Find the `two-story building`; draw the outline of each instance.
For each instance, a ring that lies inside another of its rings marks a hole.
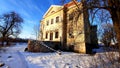
[[[97,43],[97,38],[96,31],[97,27],[94,26],[94,27],[90,25],[88,16],[88,12],[86,9],[84,12],[83,8],[82,3],[80,3],[76,1],[74,2],[72,1],[62,6],[58,5],[51,5],[50,7],[44,15],[43,18],[40,23],[40,39],[41,41],[45,41],[60,42],[61,44],[61,48],[65,50],[74,50],[75,52],[86,53],[86,47],[90,47],[86,44],[91,44],[91,43],[93,44],[95,42],[96,45]],[[95,41],[93,43],[91,40],[91,36],[94,36]],[[93,33],[95,35],[92,35]]]

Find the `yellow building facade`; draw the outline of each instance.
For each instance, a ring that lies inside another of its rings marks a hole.
[[[61,48],[67,50],[72,50],[76,52],[82,53],[86,53],[86,43],[90,44],[91,43],[90,34],[91,28],[89,27],[91,27],[88,19],[88,15],[83,13],[87,13],[87,11],[82,11],[83,8],[81,3],[76,2],[76,4],[73,2],[71,2],[62,6],[56,5],[52,5],[44,15],[43,18],[40,23],[41,24],[40,27],[40,39],[41,41],[45,41],[60,42],[61,44]],[[76,5],[77,3],[77,7]]]
[[[42,32],[41,36],[42,34],[41,39],[43,41],[60,41],[60,37],[62,36],[62,17],[63,19],[62,14],[63,14],[62,10],[62,6],[54,5],[52,5],[48,10],[43,17],[43,20],[41,22],[41,34]]]

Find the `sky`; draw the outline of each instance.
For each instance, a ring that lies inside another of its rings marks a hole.
[[[19,36],[21,38],[26,38],[35,39],[34,31],[34,27],[35,25],[39,25],[40,21],[45,13],[49,8],[51,5],[60,5],[62,4],[60,0],[0,0],[0,15],[5,14],[3,13],[8,13],[13,11],[17,13],[24,19],[24,24],[23,22],[22,27],[23,25],[21,33]]]

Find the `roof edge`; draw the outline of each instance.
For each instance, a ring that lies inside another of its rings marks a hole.
[[[48,10],[47,10],[43,16],[44,19],[45,15],[47,15],[47,14],[52,7],[63,7],[60,5],[51,5]]]

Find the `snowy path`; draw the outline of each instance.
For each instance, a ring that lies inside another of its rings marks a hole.
[[[21,68],[28,68],[28,66],[27,61],[26,61],[24,56],[22,56],[24,55],[20,53],[22,52],[17,52],[21,60],[22,64],[23,67]]]
[[[24,46],[18,46],[21,44],[17,44],[16,46],[9,47],[5,47],[1,49],[0,54],[1,58],[0,56],[0,62],[6,63],[4,64],[6,65],[2,67],[4,68],[8,68],[6,67],[11,68],[17,68],[15,67],[20,68],[28,68],[27,63],[25,60],[24,56],[20,53],[23,51],[25,50],[23,49],[27,46],[23,45]]]

